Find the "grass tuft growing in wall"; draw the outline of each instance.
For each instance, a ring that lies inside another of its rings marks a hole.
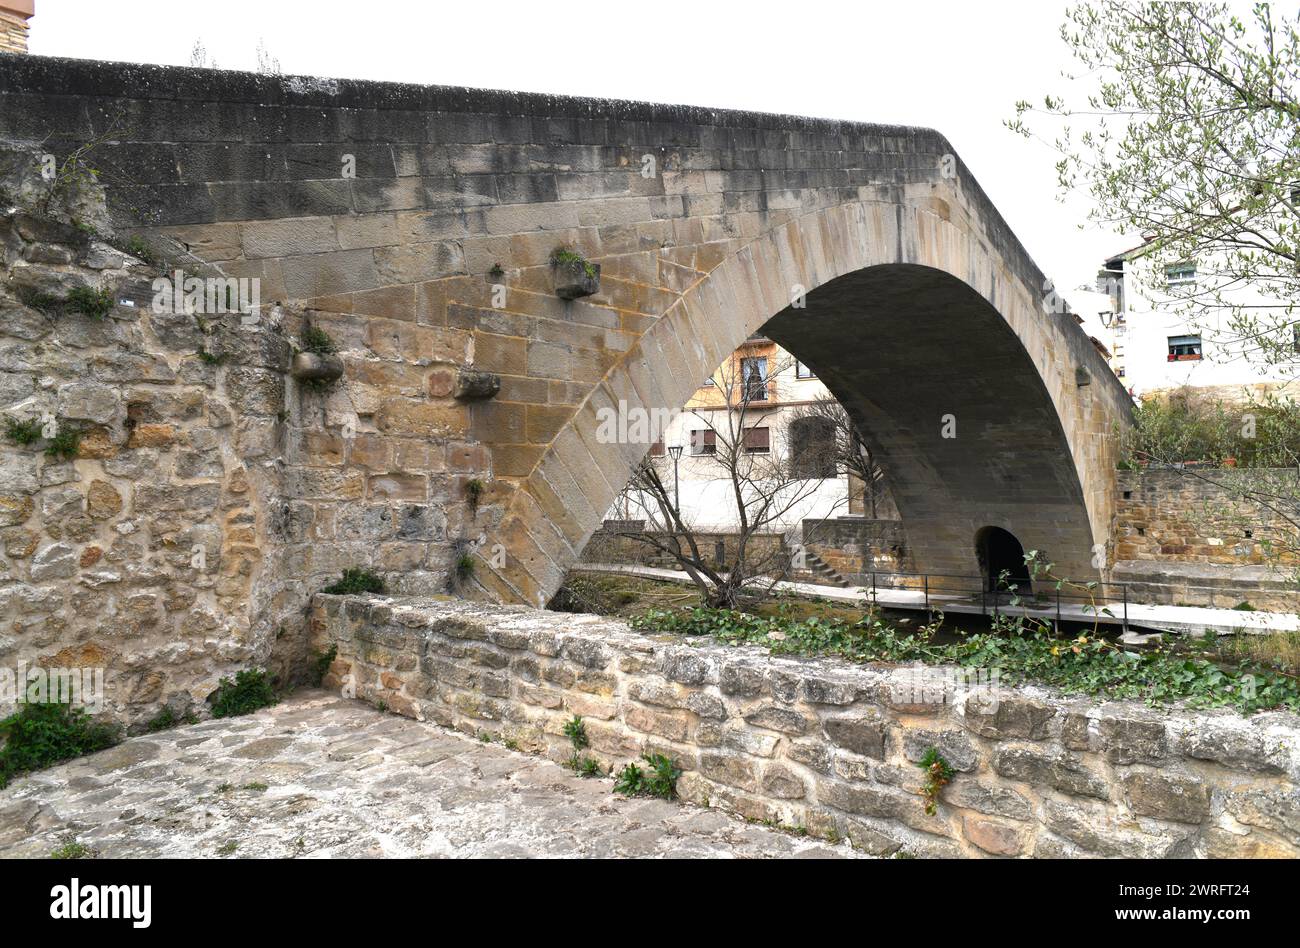
[[[346,568],[343,573],[341,579],[330,585],[323,588],[322,592],[330,594],[384,593],[386,588],[383,579],[376,574],[364,568]]]
[[[214,719],[245,715],[275,704],[277,699],[269,677],[265,671],[258,669],[246,669],[237,673],[235,679],[222,678],[218,687],[209,698]]]
[[[64,761],[110,747],[118,742],[119,730],[115,725],[98,721],[86,713],[84,709],[67,703],[23,703],[16,713],[0,721],[0,736],[5,742],[0,751],[0,789],[19,774],[46,768]]]

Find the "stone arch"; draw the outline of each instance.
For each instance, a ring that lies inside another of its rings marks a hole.
[[[998,247],[971,221],[957,191],[944,184],[901,188],[896,201],[854,202],[812,210],[762,233],[689,286],[598,383],[514,493],[505,516],[479,549],[481,586],[495,598],[544,606],[645,451],[644,444],[604,444],[594,436],[602,414],[624,406],[649,412],[680,409],[697,386],[739,343],[761,327],[802,358],[795,319],[813,319],[823,303],[843,313],[854,297],[893,284],[926,295],[931,330],[936,308],[951,304],[963,343],[978,338],[1004,361],[971,378],[1010,377],[1026,411],[1015,415],[1026,445],[1017,457],[1014,428],[969,431],[962,442],[961,393],[953,393],[958,436],[948,460],[938,464],[934,439],[891,421],[867,389],[831,372],[822,378],[874,441],[893,477],[909,485],[898,506],[918,571],[978,573],[970,539],[976,522],[1007,521],[1031,546],[1046,551],[1070,577],[1096,577],[1092,545],[1105,542],[1110,520],[1114,449],[1108,425],[1128,411],[1124,394],[1071,315],[1046,312],[1041,276],[1017,247]],[[982,496],[949,475],[961,452],[980,463]],[[909,439],[905,470],[896,447],[899,438]],[[994,497],[1000,476],[1007,496]],[[827,368],[809,355],[821,376]],[[976,426],[990,421],[976,412]]]

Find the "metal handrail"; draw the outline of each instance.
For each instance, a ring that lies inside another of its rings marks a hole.
[[[1018,599],[1016,606],[1027,611],[1049,611],[1054,600],[1056,616],[1055,623],[1058,628],[1063,618],[1061,607],[1063,601],[1095,604],[1099,619],[1105,604],[1096,602],[1099,598],[1114,600],[1117,597],[1080,592],[1064,592],[1063,587],[1071,585],[1086,585],[1065,580],[1045,580],[1055,586],[1055,596],[1043,598],[1042,594],[1045,590],[1033,591],[1030,578],[1031,589],[1021,593],[1018,588],[988,589],[988,578],[982,575],[885,571],[871,570],[871,603],[879,604],[880,578],[896,577],[922,580],[923,605],[928,614],[935,611],[932,605],[934,595],[973,595],[979,591],[982,615],[988,615],[990,594],[992,594],[993,615],[996,621],[1000,614],[1001,598],[1007,594]],[[1129,582],[1087,581],[1093,592],[1103,592],[1107,587],[1119,589],[1123,612],[1120,621],[1124,632],[1129,630],[1128,618]],[[931,578],[968,580],[979,584],[978,590],[955,590],[931,589]],[[914,587],[898,586],[890,584],[883,587],[887,589],[916,591]]]

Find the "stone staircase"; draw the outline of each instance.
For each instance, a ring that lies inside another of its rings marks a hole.
[[[821,585],[825,585],[848,589],[854,586],[813,551],[805,548],[805,565],[803,570],[798,571],[799,579]]]

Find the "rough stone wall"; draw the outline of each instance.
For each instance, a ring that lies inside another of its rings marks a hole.
[[[1271,562],[1265,547],[1269,540],[1295,533],[1280,516],[1253,504],[1237,500],[1218,485],[1192,475],[1173,471],[1122,471],[1118,474],[1115,535],[1117,559],[1238,566],[1260,565]],[[1300,553],[1277,546],[1274,552],[1283,566],[1300,566]]]
[[[1146,471],[1118,473],[1113,581],[1129,584],[1130,600],[1180,605],[1234,608],[1245,602],[1258,609],[1286,612],[1300,611],[1300,587],[1295,579],[1300,560],[1293,549],[1295,529],[1279,516],[1255,504],[1243,502],[1215,484],[1185,472]],[[1261,472],[1264,478],[1295,477],[1294,472]],[[1226,476],[1252,478],[1252,471],[1241,471]],[[1209,475],[1221,480],[1217,471]]]
[[[277,624],[280,582],[269,536],[277,532],[284,377],[290,350],[273,313],[253,327],[154,308],[154,269],[96,236],[102,221],[102,194],[81,194],[37,213],[23,200],[42,187],[31,153],[0,153],[0,357],[0,414],[5,422],[52,425],[31,445],[0,434],[0,662],[54,668],[103,668],[107,711],[121,721],[136,722],[166,704],[178,715],[207,696],[222,676],[271,659]],[[102,290],[113,304],[103,317],[51,308],[76,288]],[[47,455],[51,435],[79,432],[74,457]],[[301,635],[302,607],[294,619]]]
[[[625,623],[594,617],[428,600],[397,602],[376,597],[317,596],[313,601],[312,631],[315,648],[339,650],[325,683],[408,716],[514,741],[521,748],[563,761],[572,753],[561,726],[575,714],[584,718],[593,756],[606,766],[620,766],[646,752],[665,753],[684,771],[677,788],[684,799],[824,835],[840,834],[870,852],[946,856],[1300,857],[1300,718],[1272,712],[1245,719],[1231,713],[1157,712],[1135,704],[1063,699],[1036,688],[978,693],[945,686],[944,669],[916,670],[773,657],[760,650],[632,633]],[[941,792],[935,815],[926,815],[917,760],[933,745],[958,773]]]
[[[594,534],[583,551],[579,562],[641,565],[665,568],[677,568],[677,561],[671,556],[633,538],[602,529]],[[785,537],[779,534],[755,534],[749,538],[748,547],[752,555],[751,562],[780,565],[789,564],[789,554],[779,554],[785,546]],[[704,532],[694,535],[704,557],[711,562],[717,561],[716,554],[720,543],[723,550],[722,563],[734,554],[739,534]],[[662,541],[667,542],[668,534],[658,534]]]

